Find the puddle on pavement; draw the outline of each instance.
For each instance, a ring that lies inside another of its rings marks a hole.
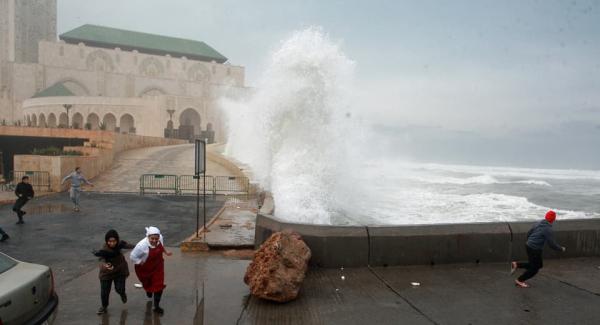
[[[67,212],[72,211],[72,207],[64,204],[39,204],[41,205],[36,205],[28,206],[23,210],[30,214],[45,214],[54,213]]]

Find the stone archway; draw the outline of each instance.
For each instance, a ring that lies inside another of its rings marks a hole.
[[[34,114],[32,114],[31,117],[31,126],[33,127],[37,127],[37,116]]]
[[[117,126],[117,121],[115,116],[111,113],[108,113],[104,115],[102,122],[106,131],[115,131]]]
[[[72,124],[73,128],[77,129],[81,129],[84,127],[83,116],[81,113],[77,112],[78,113],[73,114],[72,120]]]
[[[26,123],[28,127],[31,127],[32,125],[31,117],[32,116],[28,115],[26,117]]]
[[[98,130],[99,128],[100,121],[98,115],[94,113],[90,113],[87,118],[85,128],[87,129],[94,130]]]
[[[180,114],[179,121],[179,125],[180,123],[178,134],[179,134],[179,138],[193,140],[196,136],[200,135],[201,129],[201,118],[199,113],[195,109],[191,108],[187,108]]]
[[[43,128],[47,127],[46,118],[44,114],[42,112],[39,117],[39,126]]]
[[[167,93],[162,89],[158,87],[149,87],[140,92],[139,97],[154,97],[164,95]]]
[[[57,122],[56,115],[54,113],[50,113],[48,116],[47,122],[47,126],[50,128],[56,128],[57,126]]]
[[[63,112],[59,116],[58,126],[62,128],[68,128],[68,118],[67,114]]]
[[[134,133],[136,132],[135,127],[135,121],[132,115],[128,114],[124,114],[120,119],[119,124],[120,132],[123,133]]]

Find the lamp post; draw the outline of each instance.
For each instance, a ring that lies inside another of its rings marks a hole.
[[[67,115],[67,123],[66,128],[70,128],[69,125],[70,124],[69,121],[69,112],[72,107],[72,105],[70,104],[63,104],[64,109],[65,108]]]
[[[175,110],[173,109],[167,109],[167,113],[168,113],[170,117],[169,119],[169,123],[170,121],[172,126],[172,115],[174,114]],[[173,135],[173,129],[172,127],[169,131],[169,137],[171,138],[175,137]]]

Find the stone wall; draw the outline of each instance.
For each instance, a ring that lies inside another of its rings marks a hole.
[[[60,185],[60,180],[77,166],[81,167],[86,177],[90,179],[109,169],[113,162],[115,155],[121,151],[144,147],[183,144],[188,142],[181,140],[125,134],[119,134],[112,132],[65,129],[10,127],[0,127],[0,135],[69,138],[84,138],[89,140],[83,147],[65,147],[65,149],[81,151],[88,154],[87,156],[54,156],[20,155],[14,156],[14,169],[18,171],[45,171],[50,173],[51,191],[61,191],[67,188]]]

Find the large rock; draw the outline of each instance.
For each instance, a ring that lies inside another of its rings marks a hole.
[[[290,301],[296,298],[306,274],[311,253],[310,249],[304,242],[299,234],[292,232],[285,231],[275,233],[265,242],[261,246],[255,254],[252,262],[248,267],[243,281],[250,287],[251,294],[261,298],[278,302],[285,302]]]

